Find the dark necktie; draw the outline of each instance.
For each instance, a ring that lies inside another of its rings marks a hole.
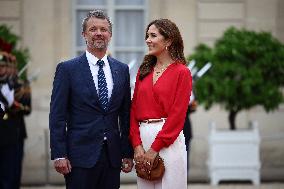
[[[104,64],[105,64],[103,60],[98,60],[97,63],[98,67],[99,65],[98,78],[98,89],[99,100],[103,109],[106,111],[108,103],[108,90],[107,86],[106,79],[103,69]]]

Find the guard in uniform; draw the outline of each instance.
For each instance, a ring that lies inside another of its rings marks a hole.
[[[2,99],[5,109],[5,113],[4,117],[0,121],[0,189],[19,189],[20,185],[22,166],[24,143],[24,139],[27,137],[25,124],[24,120],[24,116],[30,114],[31,110],[31,94],[30,87],[28,82],[20,80],[17,75],[17,69],[16,60],[13,55],[9,54],[8,55],[4,53],[4,57],[1,62],[4,64],[2,72],[5,73],[1,78],[0,85],[0,99]]]

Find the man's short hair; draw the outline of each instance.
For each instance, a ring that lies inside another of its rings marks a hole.
[[[86,30],[87,21],[91,18],[93,17],[101,19],[106,19],[108,21],[109,25],[109,30],[111,34],[112,32],[112,24],[109,17],[108,17],[107,13],[100,9],[96,9],[94,10],[89,12],[85,18],[83,19],[82,26],[82,31],[85,32]]]

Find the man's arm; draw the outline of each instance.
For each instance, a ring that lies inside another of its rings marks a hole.
[[[122,165],[122,170],[125,172],[129,172],[132,170],[133,164],[132,157],[133,159],[133,151],[129,138],[130,118],[130,111],[131,95],[130,82],[130,78],[128,66],[127,67],[125,71],[125,72],[127,79],[125,90],[125,94],[123,100],[119,113],[120,126],[121,136],[121,140],[122,158],[123,156]]]
[[[50,137],[51,159],[54,160],[54,166],[57,172],[63,174],[68,174],[71,170],[71,162],[67,159],[66,140],[66,131],[68,111],[67,112],[68,104],[70,82],[67,71],[64,64],[60,63],[57,67],[56,70],[53,85],[53,89],[51,97],[49,119]]]
[[[50,137],[51,159],[67,157],[66,142],[66,130],[67,118],[68,112],[67,112],[69,92],[70,83],[67,70],[66,69],[66,64],[62,63],[59,63],[56,69],[53,85],[53,88],[51,97],[50,108],[49,121]]]
[[[8,112],[11,114],[16,114],[21,116],[28,115],[30,114],[32,109],[31,102],[31,89],[28,81],[17,80],[17,81],[15,84],[15,95],[14,101]]]

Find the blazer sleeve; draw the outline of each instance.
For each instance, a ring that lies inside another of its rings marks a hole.
[[[121,137],[121,141],[122,157],[125,158],[133,158],[133,150],[130,143],[129,139],[129,135],[130,121],[129,122],[130,116],[130,109],[131,95],[130,82],[130,78],[129,69],[127,65],[125,66],[125,70],[124,72],[126,77],[125,90],[125,94],[123,98],[122,104],[120,108],[119,115],[120,127]]]
[[[62,63],[59,63],[56,69],[53,85],[53,88],[51,97],[50,108],[49,121],[50,137],[51,159],[67,157],[66,142],[66,131],[68,115],[68,103],[70,83],[69,76],[66,68],[66,64]]]

